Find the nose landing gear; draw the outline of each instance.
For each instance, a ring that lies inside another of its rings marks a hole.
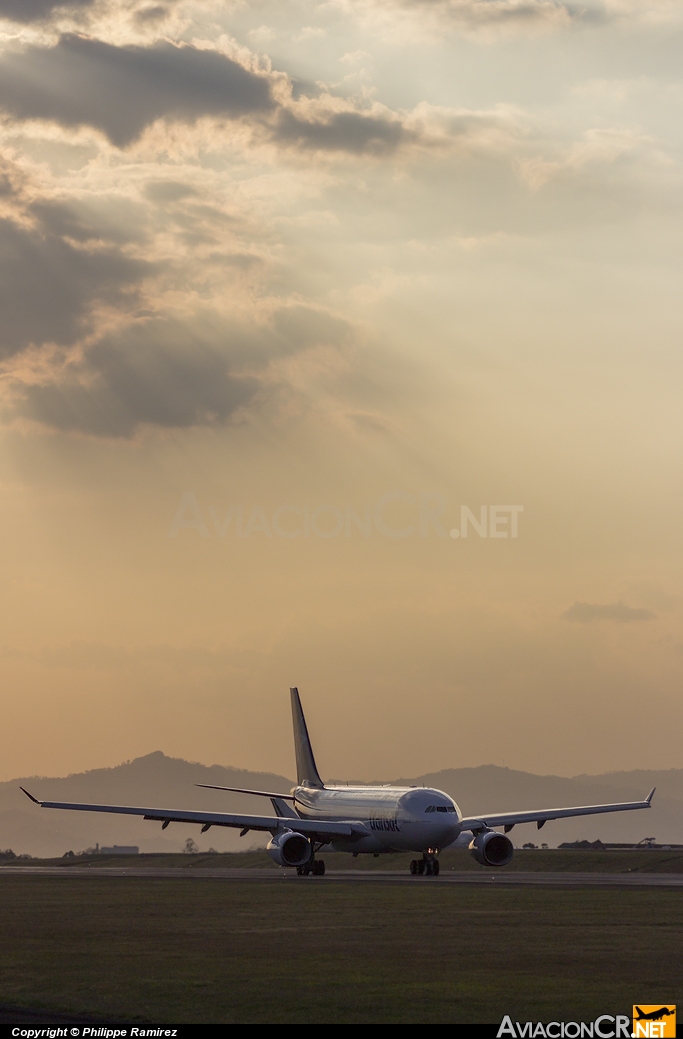
[[[439,876],[440,866],[436,853],[432,852],[424,852],[422,860],[412,860],[410,864],[410,871],[411,875]]]

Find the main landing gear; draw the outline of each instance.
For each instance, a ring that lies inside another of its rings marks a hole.
[[[410,864],[410,871],[411,875],[417,875],[438,876],[440,869],[439,861],[435,853],[429,852],[424,852],[422,860],[412,860]]]
[[[323,876],[325,873],[325,864],[323,860],[314,860],[313,861],[306,864],[306,865],[297,867],[297,875],[304,876],[311,874],[315,876]]]
[[[314,875],[315,876],[323,876],[325,873],[325,865],[324,861],[315,858],[316,852],[320,850],[323,845],[321,844],[316,845],[313,839],[310,839],[310,856],[308,862],[303,865],[297,867],[297,875],[302,876]]]

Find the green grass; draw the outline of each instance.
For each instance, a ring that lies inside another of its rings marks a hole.
[[[683,873],[683,853],[678,851],[665,852],[640,850],[587,851],[581,850],[539,849],[535,850],[516,850],[512,861],[502,872],[514,871],[529,872],[664,872]],[[71,859],[60,858],[52,860],[24,859],[6,860],[0,863],[0,870],[5,866],[25,866],[48,865],[69,868],[134,867],[138,868],[153,867],[194,869],[201,868],[236,868],[279,869],[264,850],[226,854],[200,854],[190,855],[146,854],[134,856],[84,856]],[[322,853],[328,869],[376,870],[407,871],[411,855],[406,853],[379,856],[361,855],[355,858],[348,854]],[[485,872],[466,849],[441,852],[440,861],[442,870],[474,871]]]
[[[590,1020],[601,1013],[628,1013],[633,1002],[683,1002],[683,901],[677,890],[484,889],[445,885],[338,885],[306,879],[264,884],[237,881],[141,878],[4,876],[0,880],[0,916],[3,922],[3,955],[0,961],[0,1002],[134,1021],[181,1022],[431,1023],[499,1021],[505,1013],[519,1020]]]

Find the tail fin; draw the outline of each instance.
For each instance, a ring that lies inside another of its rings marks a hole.
[[[294,738],[298,785],[305,785],[316,788],[322,789],[324,785],[318,773],[299,696],[298,688],[290,688],[293,722]]]

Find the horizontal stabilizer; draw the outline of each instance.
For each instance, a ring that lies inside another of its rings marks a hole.
[[[294,795],[249,789],[210,785],[208,784],[195,784],[195,786],[207,789],[211,789],[245,794],[249,794],[271,798],[277,798],[294,801]]]
[[[293,806],[282,798],[273,796],[271,800],[272,805],[275,812],[278,817],[288,819],[294,819],[298,821],[299,817]]]

